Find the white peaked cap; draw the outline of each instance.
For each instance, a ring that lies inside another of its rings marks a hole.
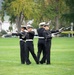
[[[33,28],[33,26],[31,25],[27,25],[27,28]]]
[[[52,20],[48,21],[47,25],[50,25],[51,21]]]
[[[27,27],[25,25],[21,25],[21,27]]]
[[[26,25],[31,24],[34,22],[34,19],[30,20],[26,23],[28,24]]]
[[[39,26],[47,24],[45,23],[47,22],[43,22],[39,23]]]
[[[51,20],[47,22],[44,26],[50,26]]]

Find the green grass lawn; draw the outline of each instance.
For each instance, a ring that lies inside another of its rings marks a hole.
[[[31,55],[30,54],[30,59],[32,63],[31,65],[27,65],[23,64],[25,65],[20,64],[20,54],[19,43],[19,39],[17,38],[0,38],[0,75],[74,75],[74,38],[63,38],[59,37],[61,38],[53,38],[52,41],[51,56],[51,65],[45,65],[47,64],[40,65],[42,64],[36,65],[35,63]],[[35,50],[36,55],[37,53],[37,39],[35,39],[34,42]]]

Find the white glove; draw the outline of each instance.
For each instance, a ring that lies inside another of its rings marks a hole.
[[[54,32],[53,34],[51,34],[52,37],[56,37],[55,36]]]

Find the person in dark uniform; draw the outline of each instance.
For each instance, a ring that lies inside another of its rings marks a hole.
[[[14,35],[19,36],[20,42],[20,54],[21,64],[25,64],[25,55],[26,57],[25,52],[25,40],[26,30],[25,32],[26,28],[27,27],[23,26],[21,28],[21,32],[19,33],[12,33],[12,35]],[[28,59],[29,63],[31,62],[29,61]],[[28,54],[29,54],[29,53],[28,52]],[[28,57],[29,57],[29,56],[28,55]]]
[[[38,50],[37,54],[38,62],[39,60],[41,64],[45,63],[45,61],[43,61],[43,59],[45,56],[45,40],[43,34],[43,33],[45,29],[44,28],[45,22],[41,22],[39,25],[40,28],[37,29],[38,35],[39,36],[38,39],[38,43],[37,47],[38,45]],[[43,56],[41,60],[40,59],[41,52],[43,52]]]
[[[39,64],[38,60],[34,51],[33,39],[34,37],[34,31],[32,31],[32,26],[31,25],[27,25],[27,31],[28,31],[26,35],[26,42],[25,46],[26,54],[26,64],[28,65],[32,63],[29,63],[28,59],[29,59],[28,55],[29,57],[28,52],[32,52],[31,53],[37,65],[38,64]]]
[[[44,34],[45,42],[46,55],[46,56],[45,60],[46,58],[46,64],[50,64],[51,63],[50,60],[50,56],[51,50],[50,52],[51,48],[51,43],[52,37],[52,33],[55,33],[59,32],[59,33],[63,30],[61,29],[53,31],[50,30],[50,26],[46,24],[45,24],[44,28],[45,28]]]

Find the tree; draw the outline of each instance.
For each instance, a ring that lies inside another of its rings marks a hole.
[[[60,25],[61,27],[60,20],[61,18],[63,13],[65,13],[66,7],[65,9],[66,5],[64,0],[37,0],[39,5],[40,5],[40,9],[39,7],[40,11],[39,21],[47,21],[52,20],[53,23],[54,21],[55,28],[58,29],[59,29]]]
[[[54,0],[55,13],[56,14],[55,17],[55,23],[56,29],[59,29],[61,26],[61,19],[63,14],[65,13],[66,9],[66,5],[64,0]]]
[[[53,5],[54,2],[51,0],[36,0],[36,4],[40,6],[37,7],[39,15],[39,16],[36,17],[39,19],[36,19],[37,23],[38,24],[43,21],[48,22],[49,20],[53,20],[55,15],[55,14],[54,10],[55,12],[54,8],[55,9]]]
[[[37,8],[36,3],[32,0],[12,0],[14,1],[10,0],[4,0],[3,5],[4,8],[6,12],[10,17],[11,23],[14,21],[16,21],[16,26],[17,24],[18,31],[20,31],[21,25],[25,17],[25,20],[30,19],[36,18],[35,14],[36,15],[38,15],[38,13],[36,9],[34,8]]]
[[[14,1],[10,0],[4,0],[3,4],[4,10],[10,17],[11,23],[16,21],[16,26],[17,24],[18,31],[20,31],[20,28],[23,21],[24,20],[34,19],[35,24],[37,25],[40,24],[38,23],[42,21],[46,21],[46,22],[50,20],[51,20],[56,24],[54,24],[57,30],[60,26],[60,19],[65,10],[65,1],[63,0],[12,0]]]
[[[65,0],[66,4],[66,5],[68,9],[63,15],[66,21],[70,23],[73,22],[74,22],[74,0]]]

